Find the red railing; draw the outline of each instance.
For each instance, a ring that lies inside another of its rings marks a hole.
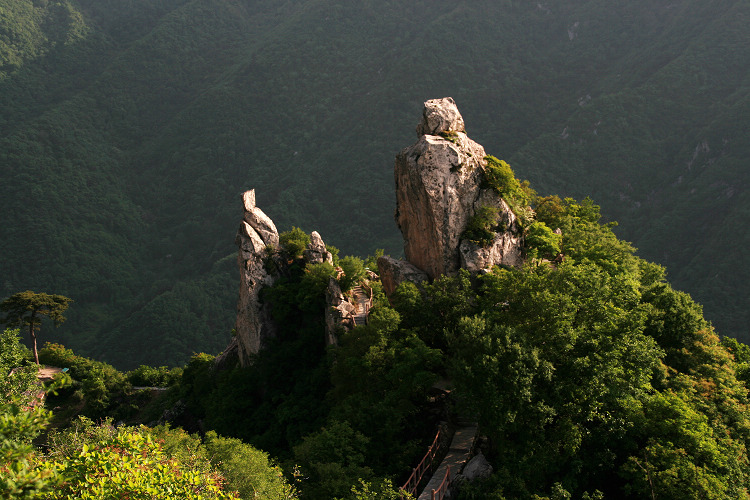
[[[364,313],[366,318],[366,323],[369,323],[369,311],[373,304],[373,291],[371,287],[363,281],[361,281],[360,284],[365,291],[368,292],[369,297],[367,301],[363,306]]]
[[[432,443],[424,456],[418,465],[414,468],[412,473],[407,481],[400,489],[407,493],[409,493],[416,498],[417,494],[417,489],[426,472],[430,469],[440,446],[440,440],[441,433],[439,429]]]
[[[431,500],[442,500],[446,495],[451,482],[450,471],[450,465],[447,466],[446,474],[443,480],[437,490],[433,489],[431,492]]]

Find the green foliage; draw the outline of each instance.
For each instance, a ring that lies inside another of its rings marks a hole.
[[[344,273],[344,275],[338,280],[343,292],[348,291],[366,277],[365,263],[360,258],[352,256],[346,256],[340,260],[340,265]]]
[[[368,465],[382,466],[397,459],[394,450],[402,451],[406,442],[422,435],[421,431],[415,431],[413,420],[427,400],[426,391],[437,379],[442,360],[441,351],[429,347],[412,332],[399,329],[400,316],[391,308],[380,306],[372,312],[369,325],[358,328],[342,336],[332,369],[333,388],[329,394],[333,406],[330,413],[337,420],[350,423],[357,430],[372,439],[368,450]]]
[[[41,408],[24,409],[15,403],[0,403],[0,494],[3,498],[26,499],[38,498],[42,494],[50,492],[57,482],[57,476],[55,470],[51,467],[37,465],[34,455],[35,451],[30,442],[43,431],[49,420],[49,413]]]
[[[528,247],[527,256],[533,258],[537,256],[549,258],[553,258],[559,254],[561,249],[562,235],[554,233],[544,222],[533,222],[527,229],[525,236],[524,243]]]
[[[332,263],[336,268],[339,264],[339,256],[340,250],[336,247],[332,245],[326,244],[326,250],[331,254],[332,258]]]
[[[279,238],[280,245],[292,259],[301,257],[304,251],[310,243],[310,236],[297,227],[292,227],[291,231],[280,233]]]
[[[66,457],[71,456],[80,451],[84,445],[90,446],[102,442],[108,441],[114,438],[118,432],[117,428],[113,424],[111,418],[106,418],[97,423],[84,416],[80,416],[71,421],[70,425],[64,429],[50,429],[47,436],[47,440],[48,450],[46,456],[51,459],[64,461]]]
[[[0,336],[0,404],[6,404],[27,405],[31,403],[39,388],[36,377],[38,367],[34,364],[28,364],[29,352],[20,342],[18,330],[5,329]]]
[[[7,374],[13,368],[23,366],[30,358],[30,352],[20,341],[20,331],[17,329],[5,329],[0,335],[0,373]],[[6,391],[0,391],[0,394],[4,394]]]
[[[154,441],[148,433],[133,428],[120,428],[110,437],[91,444],[85,443],[75,451],[42,463],[41,467],[51,468],[64,478],[64,482],[47,497],[57,499],[94,499],[119,497],[154,498],[217,499],[240,498],[233,494],[223,491],[221,476],[215,473],[188,468],[186,463],[175,460],[166,455],[159,444]]]
[[[440,136],[452,143],[457,144],[459,139],[458,133],[454,131],[444,131],[440,133]]]
[[[269,343],[249,367],[243,368],[238,366],[223,370],[213,370],[212,357],[205,355],[194,357],[184,371],[181,386],[182,399],[187,403],[186,422],[199,418],[210,428],[225,436],[238,438],[283,459],[291,453],[291,449],[304,436],[318,429],[323,422],[328,409],[325,396],[330,384],[324,341],[325,335],[324,311],[325,307],[325,291],[331,278],[335,276],[335,269],[326,262],[302,267],[303,261],[299,260],[290,266],[288,274],[278,280],[273,287],[264,289],[261,299],[269,308],[278,325],[277,339]]]
[[[745,383],[746,386],[750,386],[750,346],[739,342],[737,340],[730,337],[722,337],[721,342],[722,346],[733,355],[736,363],[735,369],[737,378]]]
[[[645,498],[654,495],[669,498],[681,497],[718,499],[742,497],[746,482],[741,477],[745,475],[738,460],[742,460],[745,454],[740,444],[718,433],[711,423],[690,400],[690,394],[666,391],[651,395],[635,407],[627,409],[633,412],[628,415],[636,435],[646,443],[622,465],[622,475],[628,484],[626,491],[635,497]]]
[[[280,468],[268,459],[268,455],[236,439],[224,438],[211,431],[207,433],[203,442],[197,435],[191,435],[182,430],[161,426],[153,429],[139,428],[115,428],[109,418],[97,425],[86,417],[73,421],[71,427],[62,431],[54,430],[49,433],[47,458],[66,476],[67,495],[79,494],[100,495],[136,495],[142,488],[153,497],[162,488],[172,488],[171,498],[192,498],[189,488],[197,488],[198,498],[224,498],[227,494],[218,492],[217,485],[223,490],[237,492],[241,498],[260,498],[272,500],[285,500],[296,498],[296,491],[285,479]],[[118,470],[133,472],[128,460],[145,458],[131,482],[121,481],[117,474]],[[69,483],[85,474],[87,486]],[[95,455],[97,449],[116,451],[115,455]],[[85,454],[94,452],[93,456],[86,456],[85,464],[79,461]],[[110,479],[113,484],[108,486],[100,483]],[[122,448],[123,435],[129,444]]]
[[[388,479],[383,479],[379,481],[369,482],[359,478],[359,485],[355,485],[351,487],[351,495],[345,498],[348,500],[404,500],[413,499],[412,495],[408,493],[399,491],[393,487],[392,482]],[[343,499],[335,499],[338,500],[345,500]]]
[[[534,201],[534,207],[536,214],[537,220],[544,223],[551,228],[560,228],[564,225],[567,211],[567,206],[574,201],[567,198],[565,202],[556,195],[549,195],[551,196],[537,197]],[[597,218],[594,222],[599,222]]]
[[[171,386],[178,382],[182,376],[182,368],[169,368],[165,366],[154,367],[142,365],[126,374],[127,381],[134,386],[159,387],[166,387]]]
[[[69,369],[69,373],[74,381],[73,389],[79,394],[84,403],[81,414],[91,417],[102,417],[118,408],[126,392],[130,389],[130,385],[125,375],[110,365],[74,354],[72,350],[68,349],[61,345],[48,343],[39,353],[40,359],[45,364]]]
[[[215,468],[226,478],[226,487],[231,490],[237,491],[240,498],[259,498],[271,500],[289,500],[297,497],[295,489],[285,479],[281,469],[270,460],[267,454],[237,439],[218,436],[215,432],[209,431],[206,435],[204,445],[206,454]]]
[[[54,472],[48,469],[36,468],[33,461],[34,448],[31,443],[43,430],[49,419],[49,413],[37,404],[37,399],[41,386],[36,378],[37,368],[35,364],[23,365],[28,358],[28,351],[20,344],[18,330],[5,330],[0,336],[0,498],[34,498],[54,486]]]
[[[519,181],[517,180],[513,171],[508,163],[493,156],[489,155],[484,158],[486,162],[485,171],[485,179],[488,185],[496,191],[498,195],[504,198],[523,200],[523,193]]]
[[[304,497],[316,500],[326,500],[333,497],[346,495],[358,478],[372,478],[372,471],[366,464],[367,447],[370,440],[362,434],[356,431],[346,422],[334,422],[317,432],[304,438],[303,442],[294,448],[295,458],[299,463],[303,474],[309,474],[311,479],[310,485],[304,488]]]
[[[523,228],[531,223],[534,217],[534,213],[528,206],[535,193],[529,187],[528,182],[525,181],[522,183],[517,180],[513,171],[508,163],[493,156],[489,155],[484,157],[486,164],[484,168],[485,181],[487,185],[493,189],[506,201],[517,217],[518,222]]]
[[[528,266],[521,269],[501,269],[483,277],[475,308],[469,308],[447,332],[449,344],[451,376],[461,392],[468,396],[481,416],[482,426],[501,455],[494,479],[469,488],[466,498],[597,498],[613,496],[628,498],[658,497],[735,498],[750,484],[740,465],[747,460],[745,444],[750,436],[747,388],[737,377],[738,367],[702,318],[700,308],[685,294],[673,291],[663,280],[663,268],[636,259],[629,244],[617,240],[608,225],[600,225],[598,207],[589,202],[547,200],[547,208],[539,211],[547,221],[555,220],[563,230],[564,263],[557,266]],[[420,298],[414,288],[409,295],[400,290],[400,303],[420,309]]]
[[[428,346],[443,349],[447,348],[446,333],[455,328],[462,317],[473,313],[476,302],[476,293],[472,286],[469,273],[462,269],[456,278],[442,276],[438,278],[431,284],[423,283],[418,287],[412,283],[406,281],[400,284],[392,295],[391,300],[394,307],[400,314],[402,328],[414,331]]]
[[[371,255],[366,258],[364,263],[366,268],[367,269],[376,273],[379,273],[378,265],[377,264],[377,260],[385,254],[385,250],[381,248],[382,249],[376,249],[375,254]]]
[[[461,238],[474,242],[483,247],[491,245],[494,239],[499,213],[499,208],[488,206],[481,206],[470,220]]]

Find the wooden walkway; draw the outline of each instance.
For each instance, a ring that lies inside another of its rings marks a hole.
[[[475,416],[464,411],[459,410],[456,423],[457,427],[454,433],[445,455],[420,495],[416,496],[419,484],[426,473],[433,469],[432,464],[435,456],[440,454],[439,449],[444,447],[439,444],[443,430],[439,431],[424,457],[405,484],[401,487],[403,500],[403,493],[409,493],[418,500],[443,500],[447,495],[453,481],[473,456],[474,447],[478,432],[478,424]],[[435,383],[432,387],[446,393],[450,393],[452,384],[449,380],[443,379]],[[465,407],[459,402],[459,409]]]
[[[478,423],[468,420],[459,420],[459,426],[454,435],[447,453],[418,499],[419,500],[439,500],[443,498],[456,475],[460,473],[466,463],[470,460],[478,431]]]
[[[369,313],[371,298],[365,290],[363,286],[359,285],[352,288],[352,294],[356,302],[356,309],[353,314],[355,326],[365,325],[367,322],[367,317]]]

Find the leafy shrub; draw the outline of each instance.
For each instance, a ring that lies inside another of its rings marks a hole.
[[[118,428],[115,434],[95,442],[85,443],[69,452],[53,453],[52,461],[40,463],[40,467],[57,471],[66,481],[46,497],[52,499],[151,498],[220,499],[238,498],[235,494],[222,491],[222,477],[216,472],[188,467],[186,463],[175,459],[165,454],[161,446],[144,429],[128,428]]]
[[[28,350],[20,343],[18,330],[6,329],[0,336],[0,498],[35,498],[49,488],[46,483],[51,482],[55,473],[50,470],[34,469],[32,460],[34,449],[31,443],[43,430],[49,419],[49,412],[40,407],[33,407],[32,404],[40,388],[36,377],[37,365],[32,363],[21,367],[29,357]]]
[[[307,264],[296,291],[296,299],[299,305],[300,309],[307,311],[313,315],[324,309],[325,303],[325,294],[330,278],[336,276],[336,271],[330,263],[326,262],[315,264]]]
[[[268,500],[285,500],[297,497],[296,490],[286,480],[280,467],[273,463],[267,453],[256,449],[238,439],[218,436],[215,431],[209,431],[206,435],[204,445],[205,451],[211,462],[226,479],[226,484],[229,489],[237,491],[241,498],[260,498]]]
[[[301,257],[304,251],[310,243],[310,236],[298,227],[293,227],[290,231],[281,233],[279,236],[279,241],[281,246],[288,254],[292,258],[296,258]]]
[[[345,274],[338,280],[343,292],[348,291],[366,276],[366,272],[364,262],[360,258],[352,256],[347,256],[340,260],[340,265]]]
[[[493,156],[489,155],[484,158],[487,163],[485,169],[485,178],[487,183],[491,187],[503,198],[512,198],[522,200],[526,197],[521,189],[521,185],[515,176],[509,164],[503,160],[500,160]]]
[[[169,368],[165,366],[157,367],[142,365],[132,371],[128,372],[126,376],[128,381],[135,386],[160,387],[166,387],[171,386],[180,380],[182,373],[182,368]]]
[[[351,494],[345,499],[358,500],[369,500],[373,499],[384,500],[406,500],[415,498],[411,494],[404,491],[402,492],[393,487],[391,480],[387,479],[382,479],[371,482],[366,481],[360,478],[359,485],[355,485],[351,487]]]
[[[98,417],[103,416],[116,405],[117,400],[130,386],[124,374],[108,364],[76,355],[70,350],[59,344],[47,343],[44,348],[39,351],[40,362],[58,367],[69,368],[69,373],[80,389],[85,400],[85,404],[82,413],[91,417]]]
[[[520,226],[524,227],[531,223],[535,216],[534,212],[529,206],[530,201],[536,197],[536,193],[530,187],[528,181],[519,182],[516,178],[509,164],[490,155],[484,157],[486,164],[484,171],[486,184],[496,191],[508,204],[517,217],[517,220]]]
[[[528,229],[525,238],[525,243],[528,248],[527,254],[532,258],[537,256],[546,257],[555,257],[560,251],[562,236],[553,232],[544,222],[533,222]]]
[[[327,251],[331,254],[332,258],[332,262],[334,266],[338,266],[339,264],[339,256],[340,250],[336,247],[332,245],[326,244],[325,246]]]
[[[112,439],[118,432],[116,427],[114,426],[111,418],[106,418],[97,424],[90,419],[84,416],[80,416],[71,422],[70,426],[62,430],[54,429],[50,430],[47,438],[48,452],[48,457],[55,459],[64,459],[64,457],[71,455],[80,450],[84,444],[89,445]]]
[[[335,496],[344,496],[350,491],[351,485],[356,483],[359,478],[371,478],[373,473],[371,469],[366,465],[366,454],[369,441],[367,437],[353,429],[348,422],[334,422],[311,435],[304,438],[303,442],[294,448],[295,459],[299,461],[303,474],[310,474],[311,481],[304,485],[304,497],[316,500],[326,500]]]
[[[37,370],[37,365],[32,363],[27,364],[31,355],[26,347],[21,344],[19,329],[6,329],[0,336],[0,404],[13,402],[22,405],[26,405],[30,403],[38,391],[38,385],[36,376]]]

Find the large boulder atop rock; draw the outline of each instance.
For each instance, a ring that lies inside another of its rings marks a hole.
[[[485,171],[487,166],[485,149],[469,138],[464,131],[464,122],[452,98],[426,101],[422,121],[416,130],[422,134],[417,142],[397,155],[395,165],[395,176],[397,207],[396,222],[404,237],[404,250],[406,259],[433,279],[441,275],[453,275],[463,266],[460,247],[463,234],[472,218],[481,206],[488,205],[499,210],[503,218],[516,220],[510,208],[486,182]],[[499,232],[508,234],[500,237],[491,250],[479,252],[467,247],[464,262],[470,262],[472,268],[488,268],[496,264],[518,265],[522,238],[517,224],[512,224]]]
[[[456,106],[455,101],[450,97],[430,100],[424,103],[423,116],[422,120],[417,127],[417,132],[418,136],[427,135],[438,135],[444,132],[452,131],[457,132],[465,132],[465,127],[463,119]]]
[[[395,259],[389,256],[383,256],[378,259],[377,263],[380,277],[386,295],[390,296],[400,283],[407,281],[419,283],[430,279],[426,273],[407,261]]]
[[[252,355],[258,352],[266,341],[276,336],[276,327],[271,317],[269,307],[260,303],[259,296],[261,289],[265,286],[271,286],[275,280],[275,276],[268,272],[267,260],[273,258],[273,253],[279,242],[279,236],[275,226],[271,219],[255,206],[255,194],[253,189],[242,194],[244,211],[243,218],[235,241],[239,248],[238,257],[238,265],[240,272],[240,287],[235,328],[236,334],[237,354],[242,365],[248,364]]]

